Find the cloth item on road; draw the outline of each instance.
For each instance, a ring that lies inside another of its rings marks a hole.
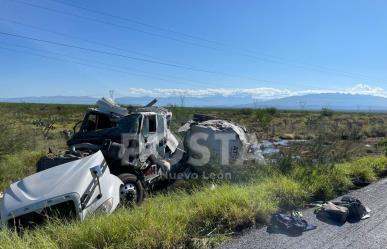
[[[329,218],[340,223],[345,223],[349,214],[349,211],[347,207],[340,206],[335,204],[331,202],[328,202],[323,204],[318,208],[315,211],[315,212],[319,218],[324,218],[322,219]]]
[[[292,235],[300,235],[305,231],[313,230],[317,226],[308,224],[306,220],[302,219],[299,214],[295,215],[290,215],[281,213],[277,213],[272,215],[269,227],[268,228],[269,232],[273,233],[277,232],[281,232],[286,233]]]
[[[361,201],[356,198],[349,196],[344,196],[341,200],[340,202],[334,203],[340,206],[347,207],[349,211],[349,213],[348,217],[355,219],[365,219],[370,217],[369,212],[370,214],[370,209],[362,204]]]

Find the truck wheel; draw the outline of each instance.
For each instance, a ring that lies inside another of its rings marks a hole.
[[[120,195],[121,203],[125,205],[129,205],[130,206],[134,204],[139,205],[141,204],[144,198],[144,189],[143,185],[139,179],[134,175],[129,173],[123,173],[118,176],[120,180],[124,183],[120,190]]]

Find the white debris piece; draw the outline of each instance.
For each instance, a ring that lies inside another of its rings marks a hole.
[[[98,110],[105,113],[110,114],[112,113],[117,114],[121,116],[125,116],[128,115],[128,110],[115,103],[111,98],[103,97],[103,98],[97,101]]]

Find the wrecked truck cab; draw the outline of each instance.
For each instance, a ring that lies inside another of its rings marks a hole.
[[[178,142],[176,138],[169,129],[169,124],[173,114],[164,108],[151,106],[150,104],[154,104],[156,100],[153,101],[145,107],[134,107],[126,109],[114,103],[111,99],[103,98],[97,102],[98,108],[92,108],[88,109],[78,131],[74,131],[73,136],[68,140],[67,145],[72,146],[84,143],[89,143],[102,146],[107,140],[132,147],[136,147],[137,151],[136,157],[140,159],[140,162],[144,162],[152,154],[161,159],[164,159],[168,153],[174,153],[178,146]],[[137,141],[134,143],[128,143],[133,141]],[[131,141],[124,141],[126,139]]]
[[[120,159],[128,160],[131,165],[140,166],[139,163],[143,163],[152,155],[160,159],[166,158],[170,153],[174,153],[178,145],[177,139],[169,130],[167,120],[164,115],[156,112],[134,112],[113,121],[108,119],[107,115],[94,110],[89,110],[86,115],[80,129],[68,142],[68,146],[78,146],[86,143],[101,146],[108,140],[117,144],[122,144],[125,149],[130,148],[130,155],[119,154],[126,158],[118,158],[118,155],[106,154],[107,159],[122,160]],[[109,123],[109,125],[100,125],[102,120],[107,120],[103,123]],[[114,162],[108,164],[114,167]]]
[[[77,144],[84,143],[92,143],[98,145],[102,145],[105,140],[109,139],[115,142],[121,142],[122,136],[123,133],[138,134],[142,118],[142,116],[138,114],[130,114],[126,116],[120,117],[111,114],[107,114],[97,109],[92,108],[87,111],[82,122],[78,131],[74,131],[73,136],[67,141],[67,145],[70,146]]]
[[[145,194],[145,190],[150,190],[164,185],[170,181],[169,173],[172,169],[178,169],[179,161],[175,159],[184,152],[178,150],[179,142],[168,127],[173,114],[164,108],[151,106],[156,103],[156,99],[143,107],[132,107],[124,108],[116,104],[111,99],[103,98],[97,102],[98,108],[89,108],[86,112],[78,130],[74,126],[74,134],[67,142],[68,150],[59,154],[50,153],[37,162],[37,171],[42,171],[66,162],[75,160],[92,154],[99,150],[103,153],[112,174],[118,176],[129,189],[127,200],[135,200],[137,204],[141,203]]]
[[[120,193],[123,183],[119,178],[111,174],[102,154],[99,150],[98,152],[84,158],[57,166],[32,175],[14,183],[4,192],[3,197],[0,202],[1,225],[13,228],[29,227],[43,223],[48,217],[73,218],[83,220],[92,214],[100,212],[107,213],[112,213],[120,202]]]

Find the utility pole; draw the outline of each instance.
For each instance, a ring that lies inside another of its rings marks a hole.
[[[112,100],[114,100],[114,90],[109,90],[109,95]]]
[[[184,107],[184,105],[186,94],[185,92],[182,92],[179,97],[180,97],[180,106],[183,107]]]
[[[307,101],[299,101],[300,109],[302,111],[304,111],[305,110],[306,102]]]

